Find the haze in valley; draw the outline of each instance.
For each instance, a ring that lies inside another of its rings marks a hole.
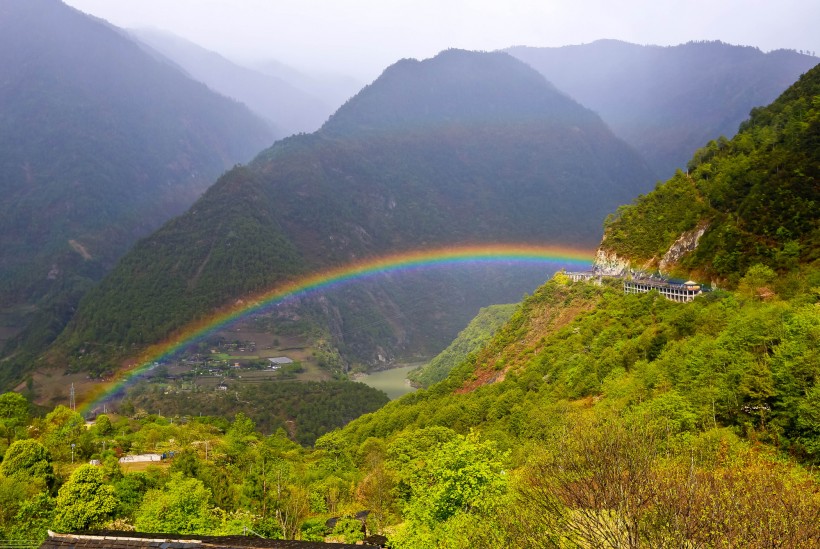
[[[605,0],[478,0],[332,0],[239,0],[67,0],[68,5],[124,28],[154,28],[170,32],[242,63],[257,64],[273,59],[308,72],[343,73],[367,83],[373,80],[383,69],[402,57],[427,58],[448,47],[491,51],[517,45],[546,47],[588,43],[605,37],[640,44],[674,45],[694,40],[720,40],[728,43],[755,46],[765,51],[787,49],[812,52],[820,50],[820,35],[815,27],[820,18],[820,3],[810,0],[782,0],[776,3],[759,0],[690,0],[686,2],[631,0],[612,2]]]

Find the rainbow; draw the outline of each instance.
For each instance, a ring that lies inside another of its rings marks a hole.
[[[179,331],[169,340],[149,347],[133,360],[110,381],[100,384],[83,397],[84,403],[80,408],[83,414],[93,411],[108,399],[124,390],[128,384],[151,369],[156,362],[169,358],[192,343],[248,315],[287,300],[302,297],[380,274],[427,269],[441,266],[489,263],[546,264],[579,268],[589,268],[595,252],[562,247],[542,246],[519,244],[493,244],[489,245],[469,245],[408,251],[365,259],[313,273],[282,283],[267,291],[238,301],[207,318],[191,323]]]

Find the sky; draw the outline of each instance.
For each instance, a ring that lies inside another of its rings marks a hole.
[[[674,45],[694,40],[719,40],[733,44],[756,46],[765,51],[781,48],[820,52],[820,0],[375,0],[64,0],[67,4],[124,28],[155,28],[173,33],[243,64],[272,59],[306,71],[332,72],[351,75],[367,83],[377,77],[385,67],[404,57],[424,59],[450,47],[480,50],[494,50],[516,45],[547,47],[586,43],[609,37],[639,44]]]

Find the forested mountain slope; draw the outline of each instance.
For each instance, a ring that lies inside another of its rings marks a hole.
[[[247,159],[274,140],[269,126],[241,105],[216,94],[169,64],[155,60],[117,29],[54,0],[8,0],[0,5],[0,162],[0,307],[39,311],[35,327],[23,338],[41,348],[61,329],[83,292],[103,275],[136,239],[151,232],[171,217],[184,211],[221,171]],[[20,328],[17,316],[10,321]]]
[[[734,138],[713,140],[694,154],[686,173],[680,172],[653,192],[620,209],[607,222],[600,256],[611,264],[619,264],[621,258],[631,263],[632,267],[653,269],[659,267],[668,272],[694,273],[703,280],[713,280],[722,285],[735,286],[742,275],[753,265],[761,263],[781,273],[820,259],[820,71],[819,67],[810,71],[768,107],[755,109]]]
[[[248,417],[239,413],[230,425],[223,419],[188,417],[162,418],[137,411],[115,421],[104,415],[88,430],[79,415],[62,406],[37,421],[27,418],[25,400],[17,394],[0,395],[6,450],[0,471],[5,505],[0,516],[0,534],[13,536],[23,524],[43,537],[47,528],[84,528],[116,524],[121,528],[203,533],[232,532],[247,527],[271,537],[354,541],[362,539],[361,516],[370,530],[385,534],[394,549],[461,548],[785,547],[816,548],[820,539],[820,385],[820,264],[813,225],[789,228],[800,247],[788,263],[757,249],[753,266],[727,266],[726,280],[738,280],[737,289],[707,292],[688,303],[671,302],[657,292],[625,294],[621,279],[605,278],[601,284],[574,281],[560,272],[526,299],[486,344],[463,360],[444,381],[406,396],[319,438],[311,450],[295,446],[283,430],[263,438]],[[768,184],[783,200],[776,205],[802,215],[805,194],[783,191],[779,173],[805,174],[816,161],[804,148],[816,133],[817,68],[753,118],[755,131],[784,139],[758,140],[742,133],[721,148],[723,156],[697,190],[714,187],[729,197],[748,181]],[[68,476],[73,439],[79,456],[92,457],[104,440],[135,452],[157,447],[178,452],[166,474],[159,469],[143,473],[123,472],[109,447],[100,470],[84,465]],[[676,177],[623,211],[617,223],[625,238],[641,211],[658,233],[676,233],[682,199],[674,192]],[[767,158],[770,153],[782,160],[772,172],[765,161],[735,180],[732,159]],[[719,210],[739,226],[749,227],[760,209]],[[94,514],[77,514],[92,497],[104,502]],[[178,509],[185,522],[165,520],[169,509]],[[816,181],[805,181],[810,196],[817,191]]]
[[[476,352],[484,346],[499,328],[507,322],[517,308],[517,304],[504,304],[502,305],[492,305],[481,309],[474,319],[458,335],[448,347],[421,368],[411,371],[407,378],[419,386],[426,387],[445,379],[453,368],[462,362],[472,353]]]
[[[283,79],[238,65],[227,59],[175,35],[151,29],[136,29],[128,31],[140,41],[177,64],[195,79],[204,83],[217,92],[240,101],[275,126],[281,135],[316,131],[333,112],[334,107]]]
[[[722,135],[731,137],[752,108],[770,103],[801,75],[819,62],[816,56],[783,50],[764,53],[756,48],[731,45],[719,42],[693,42],[672,47],[646,46],[611,40],[601,40],[589,44],[551,48],[513,47],[507,51],[540,71],[549,80],[576,100],[598,113],[617,135],[635,147],[660,177],[667,178],[678,168],[683,168],[695,149]]]
[[[524,301],[510,320],[482,349],[466,358],[443,382],[404,397],[318,441],[317,446],[357,459],[359,473],[371,480],[377,475],[395,489],[391,503],[403,519],[392,538],[396,547],[422,547],[448,543],[466,547],[551,546],[596,547],[677,545],[767,547],[776,542],[795,547],[817,547],[820,485],[809,467],[820,462],[820,293],[820,244],[817,240],[817,134],[820,68],[810,71],[768,107],[757,110],[733,140],[701,150],[693,160],[693,178],[680,174],[628,207],[609,225],[603,247],[638,263],[667,246],[681,230],[697,225],[701,212],[725,235],[736,229],[744,238],[722,241],[736,246],[738,262],[718,262],[722,248],[711,248],[713,265],[703,244],[676,265],[681,275],[719,271],[724,279],[738,283],[736,291],[712,290],[688,303],[671,302],[658,293],[624,294],[621,279],[604,279],[603,285],[572,281],[561,272]],[[656,248],[627,248],[659,234],[668,240]],[[781,226],[793,251],[786,260],[776,233]]]
[[[84,341],[93,341],[102,349],[118,348],[120,353],[166,337],[182,324],[223,304],[305,272],[385,253],[448,244],[507,242],[593,246],[598,239],[600,219],[617,205],[647,189],[653,179],[637,154],[610,133],[598,117],[554,89],[537,72],[506,54],[449,50],[427,61],[402,60],[348,102],[317,133],[286,138],[260,154],[251,165],[228,172],[186,213],[140,243],[86,300],[60,342],[75,354]],[[541,268],[518,271],[505,266],[415,273],[401,278],[386,276],[311,304],[348,358],[370,363],[378,353],[387,356],[417,350],[438,352],[483,305],[517,299],[549,275]],[[102,366],[107,362],[95,357],[86,359]]]

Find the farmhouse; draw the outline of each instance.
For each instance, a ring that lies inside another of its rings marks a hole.
[[[274,370],[279,369],[283,365],[291,364],[295,361],[287,357],[282,356],[280,357],[268,358],[270,364],[270,368]]]
[[[162,454],[150,453],[152,454],[141,454],[137,455],[125,456],[119,458],[119,462],[122,463],[150,462],[158,462],[162,460]]]

